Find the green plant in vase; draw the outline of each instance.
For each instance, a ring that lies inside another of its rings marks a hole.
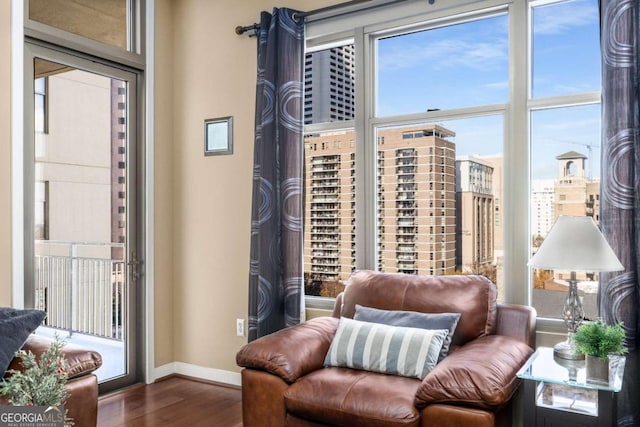
[[[622,322],[614,325],[608,325],[601,320],[584,323],[574,333],[573,338],[577,348],[581,353],[602,359],[606,359],[610,355],[620,355],[624,354],[628,351],[624,346],[625,333]]]
[[[609,357],[612,355],[623,355],[628,351],[624,345],[625,334],[622,322],[612,325],[608,325],[600,319],[599,320],[582,324],[573,335],[573,339],[577,349],[581,353],[585,354],[587,373],[587,379],[598,382],[609,382]]]

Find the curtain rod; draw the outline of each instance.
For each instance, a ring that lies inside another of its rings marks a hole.
[[[298,12],[293,14],[293,18],[297,20],[306,18],[310,16],[318,14],[346,8],[372,2],[373,0],[351,0],[345,2],[320,8],[305,12]],[[249,36],[256,36],[260,28],[259,22],[254,24],[247,26],[237,26],[235,29],[236,34],[241,35],[246,32],[253,31]],[[358,9],[357,11],[367,10],[396,3],[407,1],[408,0],[392,0],[387,2],[375,4]],[[436,0],[428,0],[429,4],[434,4]],[[356,11],[345,11],[345,14],[354,12]]]

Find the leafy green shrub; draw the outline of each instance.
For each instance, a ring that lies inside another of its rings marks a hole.
[[[21,406],[57,406],[64,405],[69,396],[69,391],[65,388],[68,378],[66,361],[62,350],[66,343],[56,334],[49,348],[38,358],[30,351],[18,350],[15,357],[20,358],[24,371],[12,370],[7,371],[11,374],[8,378],[0,380],[0,395],[8,401],[10,405]],[[65,418],[64,423],[65,427],[70,427],[74,425],[73,420],[67,416],[68,410],[65,409]]]
[[[579,352],[588,355],[600,358],[605,359],[612,354],[620,355],[626,353],[627,351],[623,344],[625,338],[625,334],[622,321],[615,325],[607,325],[601,320],[596,320],[598,321],[585,323],[580,326],[573,335],[573,339]]]

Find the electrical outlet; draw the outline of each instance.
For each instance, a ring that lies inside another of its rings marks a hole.
[[[236,332],[237,336],[242,337],[245,335],[245,320],[240,318],[236,319]]]

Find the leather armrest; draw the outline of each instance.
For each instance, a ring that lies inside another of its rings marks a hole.
[[[305,322],[276,332],[253,341],[242,347],[236,356],[236,363],[242,367],[267,371],[281,378],[288,383],[292,383],[308,373],[322,368],[326,354],[337,329],[339,319],[331,317],[320,317]]]
[[[423,380],[416,394],[415,403],[418,408],[422,408],[431,403],[446,403],[467,404],[482,408],[497,408],[508,402],[520,383],[516,374],[534,351],[527,345],[515,338],[498,335],[489,335],[477,339],[461,347],[456,351],[451,353],[430,372]]]
[[[518,339],[533,348],[535,348],[535,340],[536,322],[537,314],[535,308],[528,306],[509,304],[499,304],[497,314],[497,323],[496,334],[500,335],[509,336]]]
[[[67,344],[63,347],[62,352],[66,360],[68,377],[69,379],[88,374],[99,368],[102,364],[102,357],[98,352],[73,344]],[[49,338],[33,334],[31,334],[25,343],[22,348],[24,351],[33,353],[38,359],[50,346],[53,341]],[[11,362],[8,369],[22,371],[23,369],[20,359],[14,358]]]
[[[98,386],[97,377],[92,374],[77,377],[67,382],[67,387],[70,393],[69,398],[64,405],[66,410],[68,410],[68,416],[72,418],[75,426],[79,427],[86,426],[97,426],[98,398]]]

